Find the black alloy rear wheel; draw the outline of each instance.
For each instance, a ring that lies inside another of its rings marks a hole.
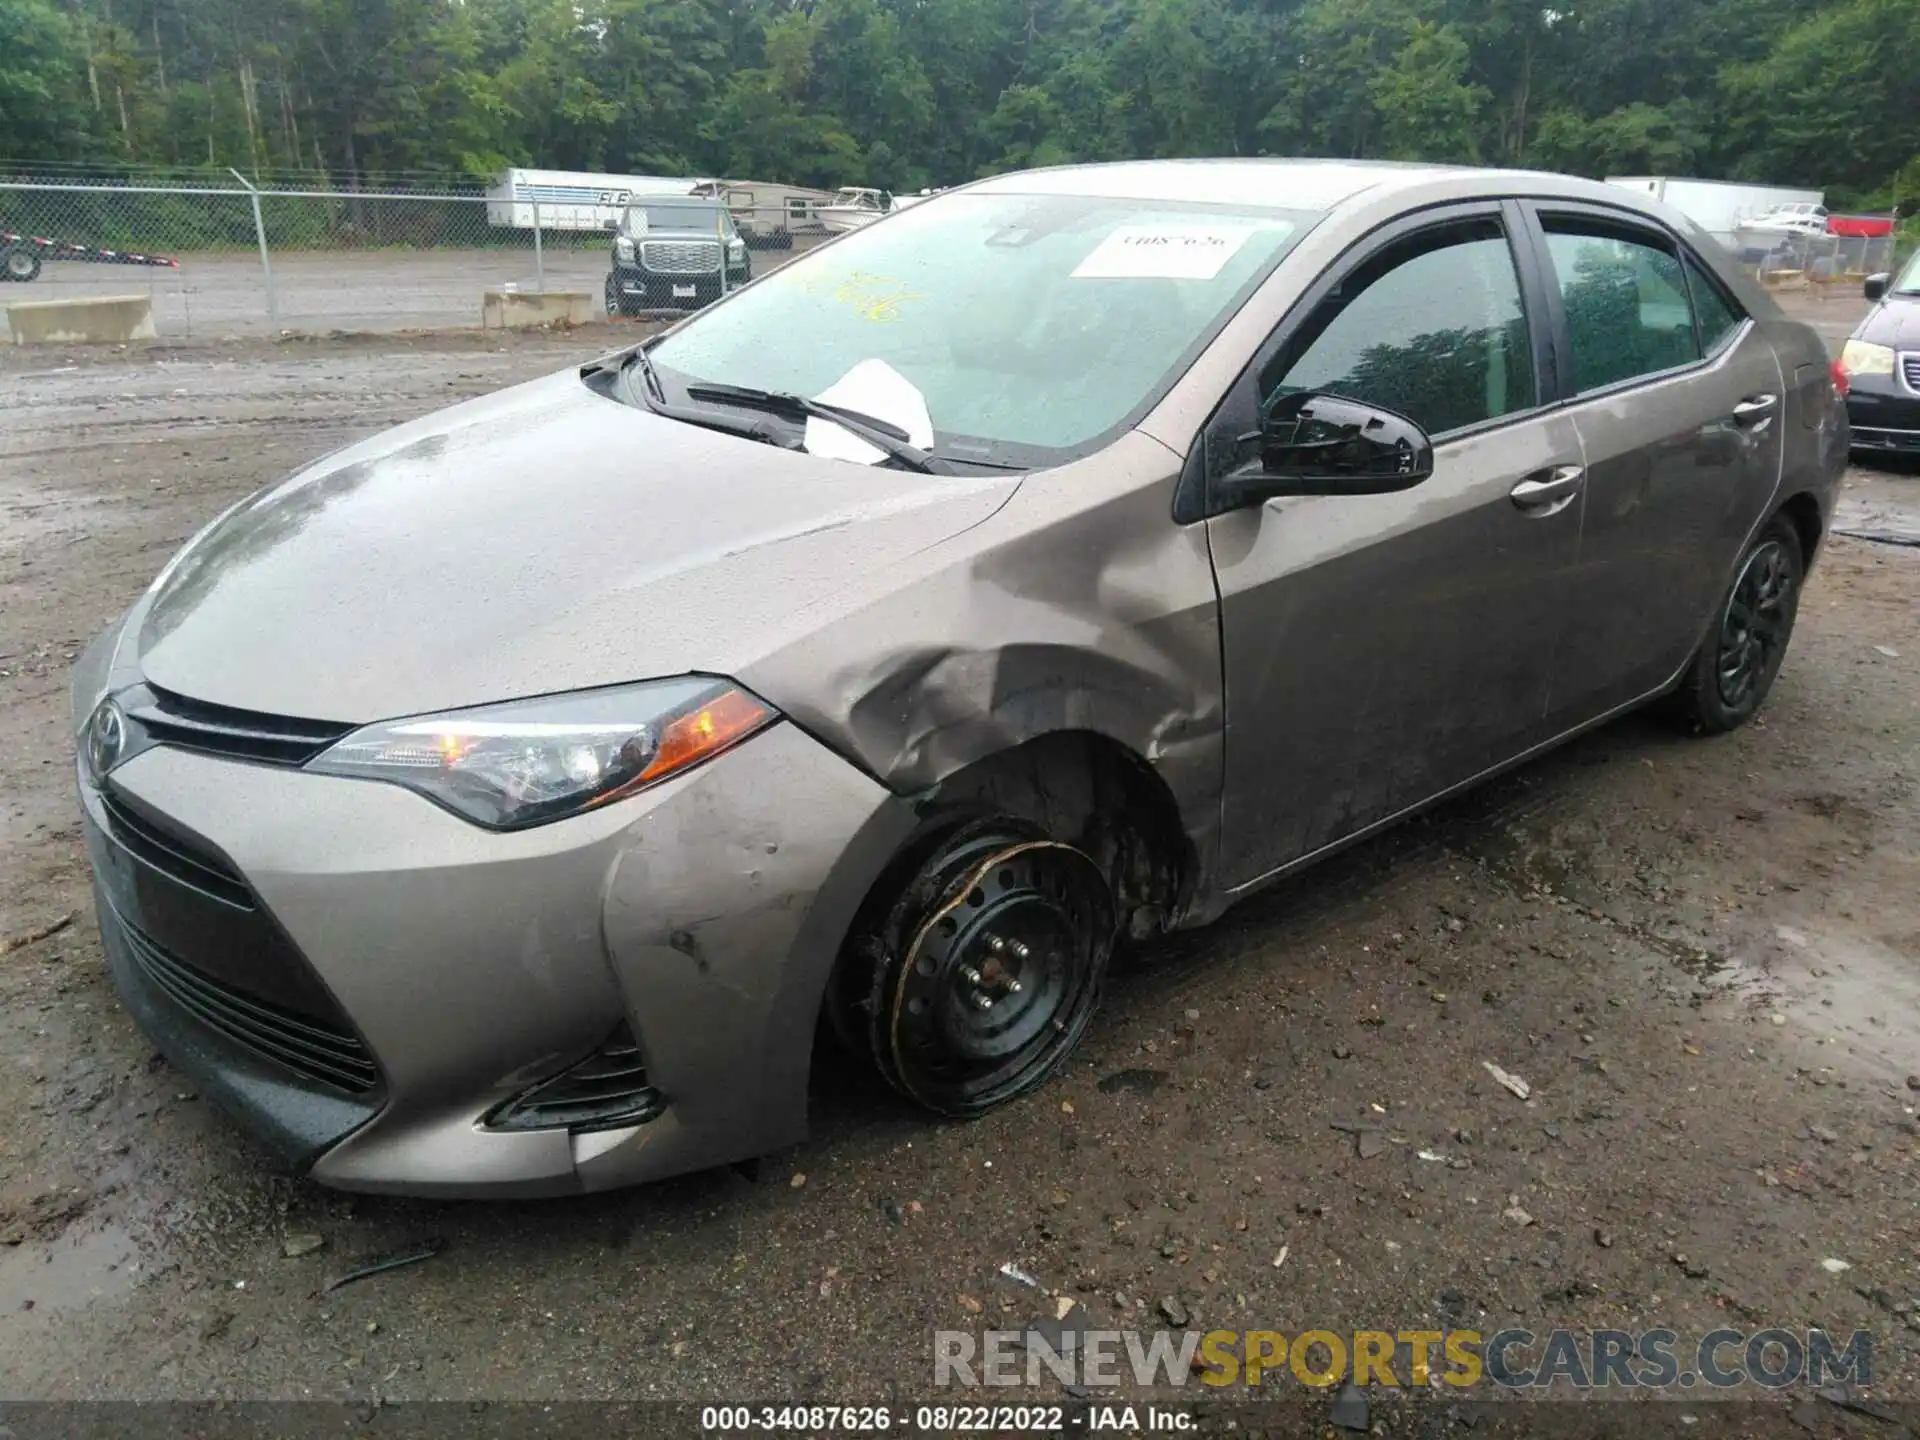
[[[856,1032],[882,1074],[900,1092],[936,1113],[973,1117],[1038,1087],[1073,1052],[1094,1012],[1115,941],[1116,909],[1107,876],[1089,856],[1028,822],[997,816],[961,824],[931,845],[902,884],[877,925],[855,942],[846,983],[867,985],[842,1019],[843,1032]]]
[[[1805,566],[1799,534],[1789,519],[1776,515],[1751,541],[1717,610],[1713,628],[1671,700],[1677,718],[1698,733],[1725,733],[1745,723],[1763,704],[1777,675],[1791,639]]]

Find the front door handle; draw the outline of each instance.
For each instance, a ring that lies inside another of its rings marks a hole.
[[[1740,427],[1753,428],[1761,426],[1773,415],[1778,405],[1778,396],[1771,394],[1759,394],[1747,397],[1733,407],[1732,416],[1734,423]]]
[[[1565,508],[1578,494],[1584,482],[1585,472],[1582,466],[1564,465],[1534,472],[1515,484],[1510,493],[1513,503],[1531,517],[1540,518],[1554,514]]]

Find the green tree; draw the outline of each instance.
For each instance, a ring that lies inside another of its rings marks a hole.
[[[1723,80],[1731,123],[1743,149],[1734,167],[1741,176],[1815,185],[1844,183],[1873,188],[1885,186],[1920,147],[1920,4],[1913,0],[1846,0],[1786,29],[1763,59],[1729,68]]]
[[[1848,202],[1911,203],[1920,138],[1920,0],[265,0],[0,0],[0,158],[23,162],[81,159],[108,169],[165,163],[355,183],[413,169],[483,177],[510,163],[912,188],[1014,167],[1130,157],[1269,153],[1530,164],[1587,172],[1675,173],[1820,185]]]
[[[1370,88],[1373,104],[1379,118],[1379,153],[1389,159],[1473,161],[1479,157],[1477,121],[1490,96],[1485,88],[1464,81],[1471,61],[1468,44],[1455,28],[1428,21],[1415,22],[1398,54],[1379,72]]]
[[[0,0],[0,156],[24,160],[77,158],[90,150],[92,137],[87,110],[81,98],[86,57],[80,35],[70,20],[43,0]]]

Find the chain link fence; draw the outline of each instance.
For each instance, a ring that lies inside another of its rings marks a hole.
[[[108,186],[77,183],[0,181],[0,282],[0,310],[10,301],[136,294],[150,295],[156,329],[163,338],[212,338],[340,331],[383,331],[475,326],[481,322],[481,294],[488,289],[586,292],[600,309],[610,268],[612,212],[460,195],[173,186]],[[777,265],[825,236],[792,229],[783,209],[734,206],[730,212],[753,253],[754,274]]]
[[[1723,238],[1738,260],[1768,289],[1809,289],[1821,294],[1836,287],[1857,293],[1866,276],[1892,270],[1903,254],[1897,233],[1873,235],[1802,232],[1769,233],[1747,229]]]
[[[585,292],[600,309],[610,265],[612,209],[465,194],[397,193],[175,184],[107,185],[74,181],[0,180],[0,283],[0,311],[9,300],[136,294],[150,295],[156,329],[165,338],[211,338],[336,331],[390,331],[479,325],[482,292],[491,289]],[[1904,255],[1896,237],[1741,231],[1718,237],[1771,290],[1855,290],[1866,275],[1893,268]],[[825,238],[818,221],[789,207],[729,204],[759,274]]]

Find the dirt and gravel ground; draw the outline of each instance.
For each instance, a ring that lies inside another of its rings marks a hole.
[[[346,441],[452,400],[571,363],[634,332],[630,326],[558,338],[463,335],[5,355],[0,365],[0,944],[74,915],[68,927],[0,953],[0,1398],[927,1399],[931,1330],[1026,1323],[1053,1303],[995,1274],[1010,1260],[1110,1324],[1161,1326],[1168,1301],[1200,1327],[1391,1328],[1822,1326],[1873,1331],[1879,1398],[1920,1399],[1920,549],[1834,537],[1809,583],[1792,652],[1764,718],[1733,737],[1697,742],[1631,717],[1243,906],[1213,928],[1159,948],[1125,974],[1069,1072],[1042,1094],[971,1125],[929,1123],[844,1066],[823,1077],[816,1139],[746,1175],[732,1169],[628,1193],[540,1204],[432,1204],[339,1196],[278,1178],[151,1048],[115,1003],[96,942],[73,800],[65,673],[80,645],[139,591],[182,539],[231,499]],[[1920,475],[1854,471],[1847,494],[1891,513],[1920,511]],[[430,1238],[444,1246],[433,1260],[326,1293],[330,1276]],[[1898,1432],[1827,1405],[1814,1434]],[[1525,1103],[1489,1077],[1489,1060],[1531,1083]],[[1828,307],[1822,327],[1843,335],[1853,318]]]
[[[139,294],[151,296],[156,327],[163,343],[272,336],[279,333],[384,332],[479,325],[482,291],[511,285],[530,292],[542,282],[549,291],[577,291],[591,295],[599,306],[609,262],[608,246],[548,248],[537,265],[529,240],[525,247],[458,250],[280,251],[270,256],[278,315],[270,317],[260,257],[250,252],[202,252],[181,254],[178,270],[63,262],[48,263],[35,283],[0,291],[0,339],[8,336],[4,303]],[[815,242],[802,235],[794,251],[754,251],[753,265],[756,275],[776,268]]]

